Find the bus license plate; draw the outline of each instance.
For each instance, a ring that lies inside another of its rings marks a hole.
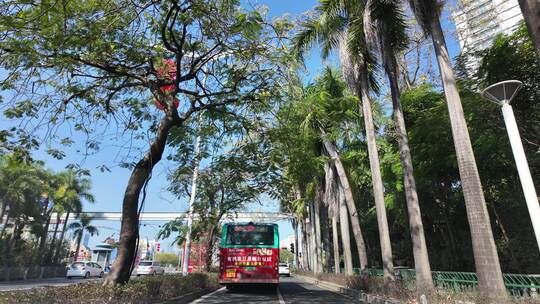
[[[234,270],[226,270],[226,277],[229,278],[235,278],[236,276],[236,270],[232,269]]]

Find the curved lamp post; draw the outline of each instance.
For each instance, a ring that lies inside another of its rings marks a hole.
[[[501,106],[506,127],[511,145],[517,168],[533,227],[537,242],[538,247],[540,250],[540,206],[533,181],[527,161],[512,108],[509,104],[522,86],[521,82],[517,80],[508,80],[491,85],[482,91],[482,96],[485,98]]]

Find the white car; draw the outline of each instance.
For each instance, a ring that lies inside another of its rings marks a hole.
[[[279,268],[278,272],[281,277],[281,275],[290,276],[290,268],[288,263],[279,263]]]
[[[67,267],[67,273],[66,275],[67,279],[71,279],[73,277],[81,277],[85,278],[94,277],[103,277],[104,273],[103,269],[99,264],[92,262],[86,262],[81,261],[73,263]]]
[[[164,274],[165,270],[163,267],[161,267],[160,263],[155,261],[140,261],[135,271],[137,276],[144,275],[149,275]]]

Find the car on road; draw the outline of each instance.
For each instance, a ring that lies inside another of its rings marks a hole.
[[[278,272],[280,276],[282,275],[291,277],[290,276],[290,267],[288,263],[279,263],[279,268]]]
[[[137,276],[146,275],[151,275],[164,274],[165,270],[160,264],[159,262],[153,261],[141,261],[137,266],[135,272]]]
[[[73,263],[67,267],[67,271],[66,278],[70,279],[73,277],[81,277],[85,278],[94,277],[103,277],[104,273],[103,268],[98,264],[93,262],[79,261]]]

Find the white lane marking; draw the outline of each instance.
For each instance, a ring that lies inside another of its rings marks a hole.
[[[202,297],[191,302],[190,303],[190,304],[203,303],[202,301],[207,298],[210,297],[215,294],[225,289],[225,287],[223,287],[221,288],[203,296]]]
[[[280,291],[279,286],[278,286],[277,290],[277,294],[279,302],[279,304],[286,304]]]

